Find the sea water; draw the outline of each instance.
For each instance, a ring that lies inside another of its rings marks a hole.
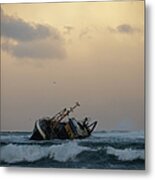
[[[84,139],[70,140],[59,140],[59,139],[39,141],[29,140],[31,133],[29,132],[1,132],[0,135],[1,140],[0,159],[1,161],[0,166],[11,167],[9,166],[28,167],[59,168],[68,168],[103,169],[126,169],[141,170],[145,169],[145,145],[144,132],[140,131],[139,132],[123,131],[101,131],[99,132],[95,132],[89,137]]]

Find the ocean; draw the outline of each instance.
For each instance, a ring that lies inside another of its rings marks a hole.
[[[145,170],[145,145],[144,132],[140,131],[101,131],[99,132],[93,132],[91,136],[85,139],[69,140],[59,140],[59,139],[39,141],[29,140],[31,133],[29,132],[0,132],[1,143],[0,158],[1,162],[0,166],[9,167],[31,167],[54,168],[72,168],[95,169],[115,169],[138,170]]]

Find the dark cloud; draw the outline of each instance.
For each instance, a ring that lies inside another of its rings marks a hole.
[[[21,42],[15,45],[7,44],[3,43],[3,44],[2,48],[11,54],[18,58],[24,58],[41,59],[62,59],[66,56],[66,52],[61,43],[57,40],[50,39],[46,39],[46,40],[33,41],[33,43],[30,41],[28,41],[24,43]]]
[[[57,29],[53,27],[45,25],[26,22],[22,19],[4,14],[3,10],[1,8],[1,35],[3,39],[2,45],[2,49],[8,52],[17,57],[23,58],[48,59],[61,58],[65,57],[65,51],[63,39]],[[12,44],[11,40],[17,42]]]
[[[117,26],[117,31],[121,33],[132,33],[136,30],[134,28],[127,24],[124,24]]]
[[[128,34],[133,34],[131,33],[139,32],[139,29],[128,24],[122,24],[116,27],[117,28],[108,27],[108,29],[110,32],[114,32]]]
[[[53,38],[59,38],[59,35],[56,29],[52,27],[45,25],[30,23],[26,22],[22,19],[17,17],[9,16],[4,14],[3,10],[1,10],[1,35],[5,37],[14,39],[20,41],[28,41],[32,40],[45,38],[49,36],[53,36]]]
[[[64,34],[69,34],[73,31],[74,27],[70,26],[64,26]]]

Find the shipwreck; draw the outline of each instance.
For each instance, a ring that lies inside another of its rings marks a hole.
[[[95,121],[91,123],[89,118],[87,117],[80,121],[73,117],[71,118],[70,119],[69,114],[73,112],[75,108],[76,108],[81,105],[77,102],[76,103],[73,107],[68,108],[70,109],[65,108],[56,114],[54,116],[50,117],[43,118],[36,120],[32,134],[30,138],[30,140],[41,140],[60,139],[80,139],[85,138],[91,135],[91,134],[94,130],[97,124],[97,121]],[[67,117],[67,121],[66,119]]]

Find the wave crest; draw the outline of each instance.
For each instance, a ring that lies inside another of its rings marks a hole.
[[[18,145],[12,144],[6,145],[1,148],[1,161],[5,162],[6,163],[11,163],[28,162],[32,162],[37,161],[44,158],[47,158],[62,162],[66,162],[66,161],[75,159],[77,155],[84,151],[90,151],[91,149],[87,147],[79,146],[76,142],[72,141],[74,142],[70,142],[59,145],[53,145],[48,147],[44,147],[39,145]]]
[[[123,149],[116,149],[112,147],[109,147],[109,146],[105,149],[107,150],[107,154],[116,156],[118,159],[118,160],[123,161],[132,161],[138,159],[144,160],[145,156],[144,158],[144,150],[138,149],[133,149],[129,148]]]

